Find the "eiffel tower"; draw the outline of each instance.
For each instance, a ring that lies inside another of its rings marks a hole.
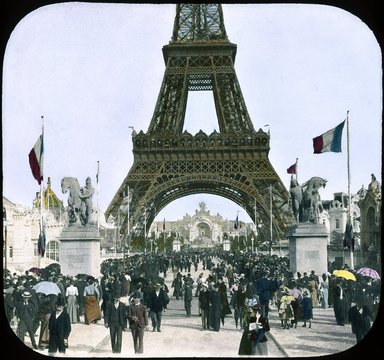
[[[256,132],[248,113],[234,67],[237,46],[229,41],[225,29],[221,4],[177,4],[172,39],[162,50],[166,68],[152,119],[147,132],[132,132],[134,163],[106,211],[105,216],[121,217],[120,234],[124,237],[141,237],[146,234],[157,214],[167,205],[179,198],[189,195],[203,193],[217,195],[231,200],[243,208],[252,219],[265,224],[264,229],[269,229],[271,217],[275,242],[285,237],[286,229],[293,219],[288,206],[288,192],[268,159],[270,147],[270,135],[261,129]],[[207,134],[201,130],[193,135],[183,130],[189,91],[212,91],[220,130]],[[121,216],[119,210],[124,200],[123,194],[128,188],[130,193],[129,210]],[[271,216],[271,198],[273,215]]]

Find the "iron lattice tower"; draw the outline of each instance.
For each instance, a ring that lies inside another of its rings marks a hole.
[[[178,198],[199,193],[213,194],[232,200],[246,210],[249,216],[255,221],[255,204],[257,203],[257,220],[270,225],[270,193],[268,189],[272,184],[273,194],[273,226],[274,238],[278,240],[284,237],[288,224],[293,220],[288,209],[289,194],[268,159],[270,134],[260,129],[256,132],[248,113],[234,67],[237,46],[229,41],[225,29],[221,4],[177,4],[172,38],[171,42],[162,49],[166,68],[153,116],[147,132],[132,132],[134,162],[128,174],[121,185],[105,213],[106,219],[110,216],[118,217],[119,209],[124,200],[122,195],[129,186],[131,196],[129,211],[122,216],[121,235],[142,236],[149,228],[158,213],[167,205]],[[188,91],[212,91],[220,131],[207,134],[200,130],[197,134],[193,135],[183,130],[188,95]]]

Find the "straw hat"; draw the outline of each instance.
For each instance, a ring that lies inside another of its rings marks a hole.
[[[32,296],[30,292],[29,291],[25,291],[22,293],[22,297],[25,298],[30,298]]]

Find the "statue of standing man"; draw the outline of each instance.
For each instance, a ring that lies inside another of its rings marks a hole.
[[[93,208],[93,203],[92,198],[94,193],[94,189],[92,186],[90,177],[87,177],[85,186],[80,189],[80,194],[79,196],[82,201],[82,223],[85,225],[89,224],[91,219],[91,215]]]

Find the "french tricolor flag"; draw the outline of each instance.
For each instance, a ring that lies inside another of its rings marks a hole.
[[[32,171],[33,177],[37,180],[39,185],[40,185],[42,180],[43,180],[43,154],[44,150],[43,143],[43,135],[40,135],[40,136],[34,146],[31,150],[29,154],[29,163]]]
[[[341,144],[343,129],[345,122],[345,120],[336,127],[317,137],[313,138],[313,142],[314,154],[318,154],[326,152],[341,152]]]

